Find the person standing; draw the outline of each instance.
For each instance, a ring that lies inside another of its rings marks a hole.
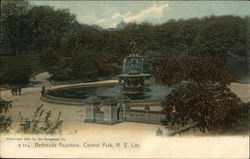
[[[12,96],[15,95],[17,95],[17,87],[15,86],[14,85],[11,89]]]
[[[43,96],[44,95],[46,90],[45,85],[42,86],[41,95]]]
[[[17,91],[18,89],[18,95],[21,96],[21,88],[22,90],[21,86],[18,86]]]

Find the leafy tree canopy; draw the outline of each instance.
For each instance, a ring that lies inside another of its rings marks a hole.
[[[219,58],[183,58],[179,59],[173,58],[158,68],[156,77],[162,84],[169,85],[184,80],[189,81],[184,86],[178,87],[169,94],[162,103],[163,113],[167,116],[162,123],[168,126],[177,124],[179,126],[186,126],[191,123],[196,123],[195,127],[200,129],[201,131],[205,132],[205,130],[212,131],[218,131],[222,132],[226,130],[231,129],[238,123],[238,119],[242,118],[241,108],[242,102],[227,86],[237,78],[232,73],[229,66]]]
[[[144,63],[151,68],[146,71],[154,72],[159,58],[167,59],[173,57],[218,57],[226,59],[226,62],[234,65],[235,71],[242,70],[239,75],[246,75],[249,71],[248,67],[247,39],[249,24],[249,17],[227,16],[214,16],[199,18],[193,18],[186,20],[170,20],[162,24],[154,25],[148,22],[144,22],[140,24],[133,22],[114,29],[104,29],[96,26],[92,26],[81,24],[77,21],[75,16],[66,9],[57,9],[47,6],[33,6],[26,0],[18,1],[4,1],[2,4],[2,38],[1,55],[12,55],[16,56],[22,54],[39,54],[39,60],[44,69],[55,75],[59,73],[63,80],[77,79],[82,79],[87,76],[78,76],[76,69],[72,69],[74,61],[72,57],[76,56],[91,66],[93,62],[88,60],[89,53],[94,56],[98,55],[98,66],[94,68],[90,67],[88,71],[92,71],[97,72],[95,76],[111,76],[118,73],[124,57],[128,55],[131,51],[129,44],[129,39],[136,39],[139,53],[147,57],[154,57]],[[68,73],[62,73],[62,70],[55,70],[65,68]],[[105,68],[112,73],[104,71]],[[69,72],[73,76],[67,76]],[[68,64],[63,63],[67,61]]]
[[[179,58],[181,59],[174,58],[170,58],[165,61],[162,61],[158,66],[156,73],[157,78],[159,82],[166,85],[170,85],[174,83],[179,82],[183,80],[191,82],[199,85],[200,84],[214,84],[218,83],[222,85],[228,85],[232,82],[238,79],[233,73],[230,66],[223,61],[222,59],[218,58],[211,57],[207,58],[194,58],[186,57],[184,58]]]
[[[184,87],[181,87],[175,90],[168,95],[162,104],[163,106],[163,113],[166,114],[166,119],[162,122],[166,125],[172,125],[176,124],[180,126],[185,126],[191,123],[197,123],[196,129],[198,127],[201,131],[205,132],[205,130],[212,131],[217,131],[222,132],[233,128],[241,117],[240,111],[242,102],[235,94],[231,92],[229,88],[218,85],[200,86],[190,84]]]

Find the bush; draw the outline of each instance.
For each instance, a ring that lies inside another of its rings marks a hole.
[[[242,103],[240,106],[240,107],[235,114],[236,114],[238,119],[237,121],[238,122],[234,124],[234,128],[241,131],[249,131],[250,125],[249,120],[250,122],[249,118],[250,104],[250,102],[246,103]]]
[[[11,103],[12,103],[11,101],[7,101],[0,99],[0,133],[5,132],[9,132],[9,128],[11,124],[12,120],[11,117],[6,115],[6,114],[12,106]]]
[[[61,132],[61,128],[63,121],[62,119],[61,121],[61,112],[59,112],[58,116],[54,119],[52,119],[52,112],[50,111],[45,112],[44,108],[43,110],[43,105],[40,105],[36,110],[34,113],[34,114],[31,119],[27,118],[23,118],[20,114],[21,118],[21,121],[19,127],[18,132],[24,133],[39,134],[54,134],[58,132],[60,133]]]
[[[68,67],[63,65],[60,65],[53,67],[49,70],[52,70],[50,71],[52,74],[52,76],[48,79],[52,80],[61,81],[65,81],[75,79],[71,76],[72,72],[72,71],[73,70]]]

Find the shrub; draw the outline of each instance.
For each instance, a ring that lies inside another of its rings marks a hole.
[[[11,117],[6,115],[6,114],[12,106],[11,103],[12,103],[11,101],[7,101],[0,99],[0,133],[5,132],[9,132],[9,128],[11,124],[12,120]]]
[[[55,119],[52,118],[52,112],[50,111],[45,112],[44,108],[43,110],[43,105],[40,105],[36,110],[34,113],[34,114],[31,119],[27,118],[23,118],[20,114],[21,118],[21,121],[19,127],[18,132],[24,133],[41,134],[54,134],[58,132],[60,133],[61,132],[61,128],[63,121],[62,119],[61,121],[61,111]]]
[[[250,125],[249,120],[250,122],[249,118],[250,104],[250,102],[246,103],[242,103],[240,106],[240,107],[235,114],[237,115],[237,123],[234,124],[234,128],[241,131],[249,131]]]

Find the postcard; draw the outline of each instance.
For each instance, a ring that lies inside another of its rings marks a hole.
[[[64,0],[60,1],[48,0],[3,0],[1,4],[1,49],[0,86],[1,91],[0,102],[0,157],[5,158],[249,158],[249,107],[250,103],[249,62],[249,14],[250,6],[248,1],[80,1]]]

